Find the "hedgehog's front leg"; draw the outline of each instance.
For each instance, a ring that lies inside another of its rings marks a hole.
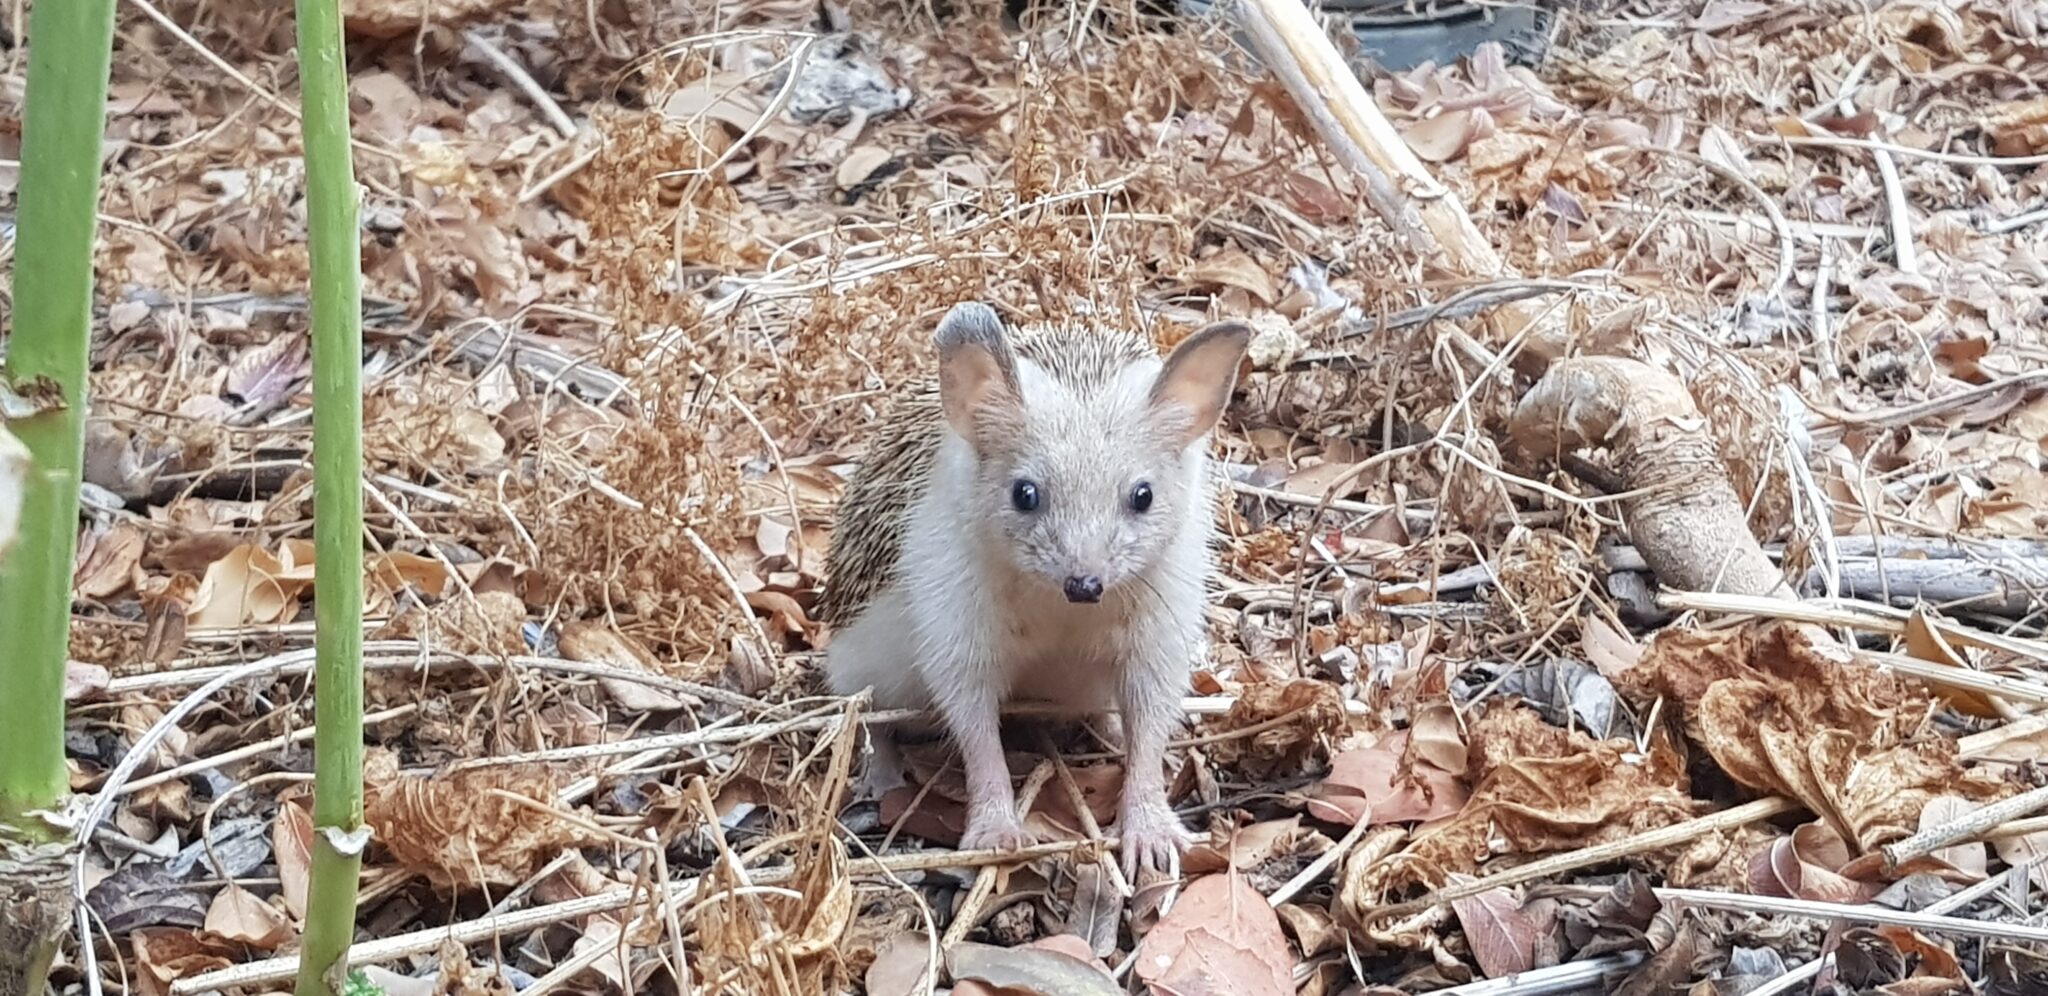
[[[1002,684],[992,663],[962,667],[933,690],[935,704],[961,753],[968,797],[968,821],[960,846],[968,850],[992,849],[1013,850],[1034,842],[1017,817],[1015,796],[1001,742],[1000,723]]]
[[[1134,879],[1141,868],[1161,870],[1177,869],[1179,856],[1193,839],[1170,806],[1164,769],[1168,740],[1182,720],[1180,697],[1186,674],[1172,654],[1160,654],[1155,646],[1123,673],[1120,699],[1127,756],[1118,830],[1125,873]]]

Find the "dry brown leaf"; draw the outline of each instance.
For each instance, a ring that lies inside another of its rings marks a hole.
[[[303,334],[279,334],[266,343],[242,351],[225,370],[221,388],[221,395],[236,407],[261,412],[271,411],[285,403],[305,383],[311,372],[308,338]]]
[[[1756,179],[1744,149],[1733,137],[1716,125],[1708,125],[1702,132],[1699,139],[1699,147],[1702,157],[1752,182]]]
[[[103,599],[124,593],[144,579],[140,564],[145,545],[145,537],[141,530],[130,522],[120,522],[107,529],[92,529],[80,538],[73,581],[74,594],[82,598]]]
[[[228,968],[240,955],[233,944],[197,931],[175,928],[146,928],[134,931],[130,938],[136,957],[138,987],[145,996],[170,996],[170,985],[180,979]]]
[[[304,921],[309,893],[314,827],[310,813],[301,801],[296,799],[279,799],[272,834],[272,845],[279,871],[280,889],[286,909],[295,920]]]
[[[1278,298],[1272,279],[1252,257],[1241,249],[1227,248],[1196,263],[1188,272],[1190,282],[1239,288],[1258,300],[1260,304],[1270,307]]]
[[[1119,996],[1123,991],[1109,971],[1098,962],[1082,940],[1068,936],[1062,941],[1057,935],[1015,949],[969,942],[957,943],[945,951],[947,969],[955,981],[954,993],[958,996]],[[1078,954],[1069,941],[1080,946]]]
[[[1292,977],[1294,958],[1273,908],[1240,874],[1228,873],[1201,877],[1190,882],[1170,910],[1144,938],[1137,953],[1136,975],[1155,988],[1182,996],[1294,996]]]
[[[2000,859],[2009,865],[2017,867],[2034,861],[2028,873],[2036,888],[2048,889],[2048,831],[2040,831],[2019,836],[2002,837],[1993,840],[1993,846]]]
[[[1215,873],[1231,869],[1250,871],[1279,856],[1291,853],[1304,837],[1315,835],[1301,827],[1299,815],[1283,819],[1259,822],[1243,827],[1216,828],[1209,839],[1198,842],[1183,857],[1183,869],[1189,875]]]
[[[1403,139],[1417,156],[1429,162],[1442,163],[1457,158],[1476,139],[1491,131],[1490,120],[1484,110],[1476,108],[1450,110],[1410,125],[1402,130]]]
[[[1332,759],[1330,772],[1310,793],[1308,813],[1329,823],[1356,824],[1363,816],[1371,826],[1402,822],[1426,822],[1454,815],[1463,808],[1469,795],[1458,775],[1435,767],[1417,756],[1411,766],[1405,757],[1408,732],[1394,731],[1372,746],[1345,751]]]
[[[930,936],[921,931],[903,931],[890,936],[882,942],[864,977],[866,992],[871,996],[923,996],[928,983],[937,981],[935,972],[943,964],[938,947],[932,944]]]
[[[850,189],[859,185],[892,159],[894,155],[885,149],[871,145],[861,145],[851,149],[835,170],[835,183],[840,190]]]
[[[400,592],[410,588],[429,598],[436,599],[445,598],[452,580],[447,567],[439,560],[425,555],[403,552],[386,552],[371,555],[366,562],[366,603],[388,606]]]
[[[1937,627],[1935,615],[1923,604],[1915,606],[1906,622],[1905,639],[1907,650],[1913,657],[1947,666],[1975,670],[1964,653],[1950,643]],[[1932,690],[1946,699],[1956,709],[1972,716],[1995,719],[2002,716],[1988,696],[1972,690],[1937,687]]]
[[[561,627],[559,645],[562,656],[569,660],[606,665],[624,671],[654,675],[661,675],[654,656],[640,641],[614,630],[600,621],[569,621]],[[599,684],[620,707],[630,713],[672,711],[684,708],[685,700],[672,692],[643,683],[621,678],[599,677]]]
[[[1925,802],[1941,793],[1988,799],[2004,792],[1990,774],[1961,768],[1953,740],[1920,736],[1932,706],[1919,684],[1859,662],[1824,633],[1807,625],[1772,623],[1713,634],[1671,630],[1660,633],[1640,665],[1621,676],[1616,688],[1640,704],[1660,696],[1681,706],[1686,730],[1734,780],[1755,789],[1789,795],[1829,822],[1859,851],[1912,833]]]
[[[1911,957],[1914,966],[1913,976],[1930,981],[1961,981],[1965,978],[1953,949],[1944,941],[1927,937],[1919,932],[1903,926],[1884,925],[1870,928],[1890,942],[1902,954]],[[1903,996],[1903,990],[1890,990],[1886,996],[1896,993]],[[1925,989],[1918,992],[1933,993],[1941,990]],[[1968,993],[1975,990],[1965,987],[1961,992]]]
[[[1487,977],[1497,979],[1534,968],[1537,938],[1536,923],[1523,911],[1521,899],[1508,889],[1497,887],[1475,895],[1465,896],[1450,903],[1462,926],[1475,959]],[[1469,876],[1452,876],[1451,884],[1472,881]]]
[[[289,917],[275,907],[238,885],[231,883],[214,897],[206,915],[205,929],[229,940],[261,950],[274,951],[297,936],[297,931]]]
[[[1436,768],[1456,774],[1464,772],[1467,766],[1468,749],[1462,724],[1456,710],[1447,702],[1432,702],[1416,707],[1408,731],[1416,755]]]
[[[305,578],[299,577],[301,566],[251,544],[242,544],[208,567],[188,611],[188,625],[197,628],[229,628],[247,625],[270,625],[289,621],[298,614],[300,596],[310,584],[310,560],[304,567]]]
[[[1473,871],[1481,860],[1503,854],[1532,854],[1589,846],[1696,817],[1703,806],[1689,794],[1684,759],[1662,727],[1653,733],[1646,754],[1631,740],[1596,741],[1582,731],[1549,726],[1535,711],[1522,705],[1492,704],[1473,720],[1469,727],[1471,792],[1469,801],[1448,818],[1418,830],[1402,861],[1383,863],[1356,883],[1347,881],[1342,897],[1347,909],[1360,916],[1380,898],[1418,885],[1432,887],[1441,884],[1441,875]]]
[[[1611,682],[1640,662],[1645,647],[1631,635],[1616,628],[1600,613],[1591,613],[1581,620],[1581,646],[1587,660],[1600,674]]]

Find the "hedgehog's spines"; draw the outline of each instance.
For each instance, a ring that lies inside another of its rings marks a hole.
[[[885,413],[835,513],[827,566],[828,574],[817,607],[817,617],[837,629],[851,625],[871,601],[896,581],[908,510],[928,488],[939,446],[947,430],[936,378],[925,377],[903,386]],[[1118,326],[1059,324],[1012,329],[1008,337],[1016,355],[1039,366],[1055,381],[1085,395],[1106,389],[1129,363],[1159,355],[1145,334]]]

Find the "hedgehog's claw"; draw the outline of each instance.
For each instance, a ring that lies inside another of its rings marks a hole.
[[[1141,872],[1149,870],[1178,878],[1181,853],[1193,843],[1193,835],[1187,831],[1171,808],[1162,802],[1133,804],[1125,809],[1119,827],[1121,857],[1126,878],[1136,885]]]
[[[998,811],[971,815],[968,828],[961,838],[961,850],[985,850],[1014,851],[1036,843],[1036,838],[1010,813]]]

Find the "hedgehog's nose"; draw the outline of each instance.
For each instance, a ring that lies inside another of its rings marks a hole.
[[[1070,576],[1064,580],[1063,591],[1069,602],[1082,603],[1095,603],[1100,601],[1103,593],[1104,587],[1100,578],[1095,576]]]

